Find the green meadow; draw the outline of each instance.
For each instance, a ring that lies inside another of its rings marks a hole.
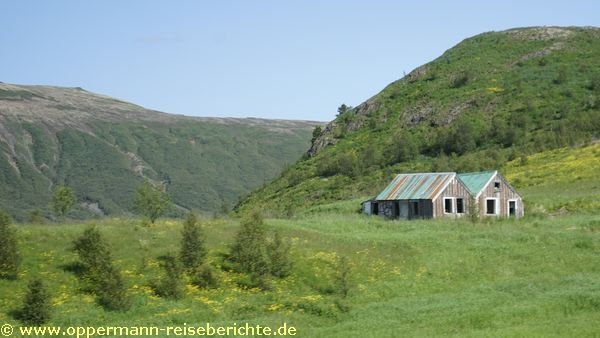
[[[52,295],[53,315],[50,324],[60,326],[153,326],[249,323],[277,327],[284,322],[295,327],[299,337],[474,336],[524,337],[543,336],[593,337],[600,334],[600,181],[600,148],[598,144],[582,148],[555,150],[511,162],[502,170],[524,195],[527,216],[523,219],[493,219],[472,223],[467,220],[392,221],[361,215],[357,212],[361,198],[299,210],[289,219],[266,219],[268,230],[279,229],[291,244],[291,254],[294,264],[291,275],[283,279],[273,278],[267,291],[242,286],[243,275],[221,268],[223,254],[227,252],[240,223],[237,218],[205,219],[203,223],[209,248],[209,260],[217,269],[219,287],[212,289],[199,289],[188,283],[183,300],[166,300],[154,294],[150,284],[162,274],[157,257],[178,251],[182,225],[180,220],[162,220],[153,226],[142,226],[140,220],[112,218],[95,221],[103,236],[109,241],[115,263],[126,279],[133,304],[127,313],[106,311],[95,303],[93,295],[82,292],[82,284],[72,269],[78,257],[71,249],[72,243],[91,223],[41,224],[17,224],[23,266],[18,280],[0,280],[0,324],[20,325],[14,316],[26,291],[26,281],[35,276],[43,277]],[[350,292],[345,299],[335,292],[334,276],[339,257],[347,257],[350,265]]]

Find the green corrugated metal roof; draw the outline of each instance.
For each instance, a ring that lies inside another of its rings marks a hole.
[[[455,177],[456,173],[416,173],[412,174],[398,174],[395,178],[376,198],[376,200],[395,200],[418,199],[432,199],[445,187],[447,183]]]
[[[486,183],[490,180],[492,176],[496,174],[496,171],[486,171],[482,172],[478,172],[458,174],[458,178],[462,181],[471,193],[471,194],[476,195],[485,187]]]

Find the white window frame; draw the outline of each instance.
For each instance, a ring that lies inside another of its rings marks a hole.
[[[448,215],[451,214],[455,214],[456,209],[455,208],[456,203],[455,202],[455,198],[451,197],[444,197],[443,200],[443,212]],[[446,200],[451,200],[451,210],[450,212],[446,212],[445,203],[446,205]]]
[[[457,215],[462,215],[466,214],[466,199],[463,197],[459,197],[457,198],[453,198],[455,199],[454,204],[454,210]],[[463,208],[463,212],[461,213],[458,212],[457,204],[457,200],[459,199],[462,199]]]
[[[518,215],[518,199],[508,199],[507,202],[507,217],[510,217],[510,202],[515,202],[515,217],[519,216]]]
[[[493,197],[495,198],[485,198],[485,215],[488,216],[498,216],[499,214],[499,198]],[[493,200],[495,201],[494,206],[494,213],[492,214],[488,213],[487,210],[487,201],[489,200]]]

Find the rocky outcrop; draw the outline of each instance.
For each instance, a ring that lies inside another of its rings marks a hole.
[[[309,156],[314,156],[323,149],[329,146],[336,144],[338,140],[338,135],[355,131],[363,127],[367,122],[372,113],[379,108],[379,104],[375,98],[371,98],[343,115],[344,116],[339,116],[334,120],[326,125],[322,132],[313,141],[310,148],[307,152]]]

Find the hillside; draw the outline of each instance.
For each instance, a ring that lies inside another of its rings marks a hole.
[[[357,200],[336,202],[307,209],[292,219],[266,219],[268,231],[278,230],[286,240],[291,241],[292,273],[284,279],[272,278],[270,290],[262,291],[244,286],[245,275],[231,270],[222,262],[240,226],[236,218],[202,220],[209,250],[208,261],[216,268],[217,288],[199,288],[187,282],[184,298],[176,300],[161,298],[152,290],[153,283],[164,274],[158,257],[179,248],[182,224],[176,220],[160,220],[154,227],[141,227],[129,219],[105,219],[95,222],[109,243],[116,265],[123,275],[133,307],[126,313],[105,310],[95,302],[95,297],[84,289],[74,267],[78,259],[71,244],[92,222],[48,225],[20,224],[17,228],[23,260],[22,272],[17,280],[0,280],[0,322],[12,324],[16,331],[21,324],[15,316],[27,289],[25,281],[42,276],[52,295],[52,319],[48,325],[65,327],[74,325],[91,326],[198,326],[210,321],[214,326],[248,322],[276,328],[284,322],[296,328],[298,337],[446,336],[461,337],[597,337],[600,308],[600,217],[598,203],[600,199],[600,144],[575,149],[563,148],[539,153],[509,162],[506,168],[507,177],[517,180],[537,174],[521,192],[531,207],[523,219],[487,219],[477,223],[446,219],[407,221],[388,221],[355,213]],[[342,300],[335,290],[336,267],[341,257],[347,257],[350,267],[350,293]]]
[[[502,168],[508,161],[549,149],[586,144],[597,140],[600,130],[600,29],[592,27],[532,27],[485,33],[466,39],[436,59],[416,69],[355,108],[339,109],[339,115],[322,130],[315,131],[311,148],[306,156],[272,182],[249,195],[238,208],[241,212],[259,206],[276,215],[292,215],[295,209],[328,202],[368,196],[376,193],[399,171],[470,171]]]
[[[311,132],[317,123],[308,121],[188,117],[157,112],[109,97],[88,92],[80,88],[63,88],[47,86],[25,86],[0,83],[0,208],[7,210],[19,219],[24,219],[31,210],[39,209],[49,217],[48,206],[52,189],[57,184],[66,184],[75,190],[79,204],[71,216],[84,217],[130,212],[135,189],[145,179],[163,182],[177,207],[173,212],[186,209],[216,212],[224,205],[234,206],[239,197],[276,175],[285,164],[296,161],[309,145]]]

